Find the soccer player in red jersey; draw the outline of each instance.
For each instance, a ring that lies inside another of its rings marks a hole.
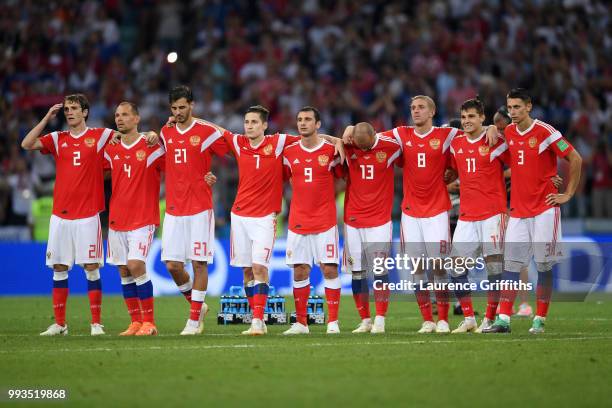
[[[452,140],[460,131],[454,128],[433,127],[433,118],[436,109],[434,101],[428,96],[419,95],[412,98],[411,107],[411,115],[415,126],[401,126],[382,133],[388,137],[395,137],[402,149],[403,184],[404,196],[402,203],[401,242],[405,253],[412,257],[440,258],[449,255],[451,238],[448,212],[451,206],[443,173],[450,167],[450,152],[449,147]],[[438,309],[438,324],[433,322],[429,290],[418,289],[415,294],[424,321],[418,333],[450,333],[448,322],[449,295],[447,290],[442,289],[435,292]],[[435,280],[444,283],[446,279],[446,270],[437,266],[433,272]],[[413,272],[416,283],[427,281],[424,269],[420,267]],[[497,142],[497,130],[491,125],[487,131],[487,139],[489,143]]]
[[[110,199],[108,249],[107,261],[111,264],[117,265],[120,273],[124,298],[131,318],[131,325],[119,335],[126,336],[134,335],[141,336],[158,334],[154,319],[153,294],[152,283],[146,273],[146,258],[154,235],[155,227],[159,225],[159,197],[161,174],[164,167],[164,148],[159,144],[148,146],[145,135],[139,133],[137,127],[140,119],[136,105],[129,102],[121,102],[115,110],[115,122],[121,137],[120,143],[106,146],[104,154],[107,167],[111,170],[112,180],[112,195]]]
[[[309,275],[313,262],[319,263],[324,277],[326,299],[328,307],[327,334],[339,333],[338,317],[341,283],[338,274],[338,231],[336,215],[334,177],[342,176],[341,157],[335,158],[335,146],[317,134],[321,124],[319,112],[315,107],[306,106],[299,111],[297,117],[297,125],[301,140],[286,147],[284,151],[284,163],[290,175],[293,193],[290,208],[286,256],[286,262],[294,269],[294,293],[297,321],[283,334],[287,335],[308,334],[307,305],[310,289]]]
[[[208,263],[213,263],[214,229],[215,225],[211,189],[205,180],[205,175],[209,172],[213,153],[222,157],[227,152],[227,147],[220,132],[214,127],[202,121],[197,120],[192,116],[193,104],[193,94],[187,86],[177,86],[170,91],[169,96],[170,107],[177,124],[172,127],[165,126],[160,133],[166,152],[165,164],[166,178],[166,214],[164,219],[162,237],[162,258],[179,289],[191,305],[189,318],[181,335],[193,335],[203,333],[203,318],[208,308],[204,302],[208,281]],[[186,261],[193,264],[194,278],[192,283],[184,267]]]
[[[22,147],[27,150],[39,150],[44,154],[52,154],[56,161],[56,181],[54,189],[53,212],[50,221],[49,236],[46,255],[47,259],[46,264],[53,269],[53,303],[55,323],[40,335],[46,336],[63,335],[69,334],[65,316],[68,293],[68,272],[75,262],[84,268],[88,284],[88,293],[92,318],[91,323],[91,335],[104,335],[103,327],[100,323],[101,303],[102,296],[99,269],[103,264],[103,247],[99,213],[104,210],[104,196],[103,173],[104,166],[103,149],[113,134],[112,129],[88,128],[86,122],[89,111],[89,103],[83,94],[66,95],[63,103],[52,106],[45,116],[26,136],[22,142]],[[56,131],[39,137],[49,121],[55,117],[62,108],[68,124],[69,131]]]
[[[460,202],[459,219],[453,237],[453,248],[451,254],[455,259],[468,259],[472,264],[477,257],[483,256],[486,264],[489,281],[496,282],[500,280],[503,269],[503,245],[506,222],[506,206],[507,198],[504,180],[504,164],[509,164],[508,146],[501,137],[494,146],[489,146],[486,141],[484,123],[484,106],[479,99],[471,99],[464,102],[461,107],[461,122],[464,133],[454,138],[450,144],[451,158],[451,166],[458,171],[460,183]],[[489,290],[485,317],[479,329],[476,323],[470,293],[468,289],[459,289],[455,291],[465,318],[452,333],[479,332],[493,323],[499,300],[499,290]],[[453,282],[465,285],[469,283],[467,277],[468,269],[462,266],[450,271]]]
[[[393,204],[394,180],[394,164],[401,154],[401,149],[397,141],[393,138],[378,134],[369,123],[359,123],[346,129],[352,132],[352,143],[345,146],[346,161],[348,170],[344,207],[345,239],[343,261],[343,267],[352,274],[352,288],[355,304],[362,320],[353,333],[385,333],[385,317],[389,300],[389,290],[379,286],[389,281],[388,272],[375,275],[375,287],[374,291],[376,311],[375,322],[371,322],[367,276],[373,264],[375,257],[389,257],[392,235],[391,213]]]
[[[510,154],[511,164],[511,184],[510,215],[506,236],[503,279],[518,283],[521,268],[529,263],[533,255],[538,271],[538,279],[536,291],[536,314],[529,332],[535,334],[544,332],[544,325],[552,293],[553,267],[563,254],[561,248],[556,245],[561,238],[560,210],[559,206],[569,201],[574,194],[580,179],[582,158],[569,142],[552,126],[530,116],[532,105],[531,97],[526,90],[519,88],[510,91],[507,97],[508,110],[513,123],[505,128],[505,135]],[[517,290],[511,288],[502,290],[500,300],[500,313],[492,326],[482,333],[503,333],[510,332],[510,317]],[[568,184],[565,193],[559,193],[551,179],[557,173],[557,157],[563,158],[569,162],[570,171]]]
[[[228,147],[236,159],[239,173],[238,191],[231,212],[230,265],[243,268],[245,291],[250,306],[253,311],[253,318],[250,328],[241,334],[247,335],[262,335],[267,332],[264,317],[269,287],[269,276],[268,271],[276,234],[276,216],[281,211],[283,182],[283,151],[286,145],[298,141],[299,137],[279,133],[264,135],[268,125],[269,110],[260,105],[248,107],[244,119],[244,135],[235,134],[215,124],[210,123],[221,132]]]

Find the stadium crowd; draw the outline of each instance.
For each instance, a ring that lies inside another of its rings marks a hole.
[[[249,105],[262,104],[271,110],[269,131],[295,132],[295,114],[304,104],[320,108],[324,133],[339,135],[347,124],[367,120],[381,131],[408,122],[411,95],[422,94],[433,96],[439,108],[434,122],[440,126],[457,116],[461,102],[478,94],[485,104],[488,120],[504,102],[508,89],[519,86],[530,89],[535,97],[533,115],[559,128],[584,158],[583,177],[575,199],[564,211],[571,217],[612,217],[612,26],[610,19],[612,4],[601,0],[480,1],[476,0],[422,1],[304,1],[272,0],[255,2],[234,0],[154,1],[54,1],[44,2],[8,0],[0,4],[0,87],[0,226],[29,224],[32,200],[52,193],[55,169],[52,157],[23,152],[19,146],[21,139],[64,94],[84,92],[92,102],[87,125],[114,127],[113,112],[118,103],[127,99],[139,105],[142,130],[158,130],[169,115],[168,90],[178,83],[189,84],[194,90],[197,115],[241,133],[244,111]],[[237,183],[236,166],[217,162],[216,211],[219,222],[227,222]],[[167,54],[176,50],[179,60],[169,64]],[[52,127],[62,127],[61,114]],[[398,201],[402,190],[395,188]]]

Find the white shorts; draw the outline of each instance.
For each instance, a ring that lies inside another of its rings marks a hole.
[[[306,234],[304,235],[295,233],[289,230],[286,245],[286,263],[291,266],[298,264],[307,264],[312,267],[313,263],[334,264],[339,264],[339,257],[338,248],[339,246],[338,229],[337,225],[324,232],[313,234]]]
[[[453,239],[451,256],[457,256],[475,258],[479,256],[486,257],[492,255],[498,255],[503,254],[504,245],[504,237],[508,218],[506,214],[502,213],[493,216],[484,220],[474,221],[468,221],[458,220],[456,228],[454,232]]]
[[[402,212],[400,231],[400,239],[402,247],[402,252],[411,257],[422,257],[422,256],[434,258],[445,257],[450,253],[451,247],[451,240],[449,216],[448,210],[432,217],[412,217]]]
[[[210,209],[197,214],[185,216],[176,216],[166,213],[163,224],[162,241],[162,253],[161,258],[163,262],[172,261],[187,263],[193,260],[213,263],[213,256],[215,239],[214,232],[215,222],[214,215],[214,211]]]
[[[356,228],[345,224],[343,263],[343,271],[351,273],[354,271],[364,271],[369,272],[373,266],[374,258],[379,257],[385,258],[389,256],[392,237],[392,221],[377,227],[361,228]]]
[[[104,264],[103,245],[101,228],[99,215],[81,219],[70,220],[61,218],[53,214],[50,219],[49,235],[46,256],[46,265],[52,268],[56,264],[66,265],[70,270],[75,263],[82,266],[86,264],[99,264],[101,268]]]
[[[535,263],[549,263],[556,264],[563,256],[562,247],[560,243],[561,239],[561,228],[560,211],[559,207],[553,207],[534,217],[528,218],[520,218],[510,217],[507,229],[505,241],[505,261],[510,261],[519,262],[524,265],[528,265],[533,255]]]
[[[230,265],[238,267],[252,267],[253,263],[269,267],[271,257],[276,234],[276,213],[272,213],[262,217],[246,217],[237,215],[232,212],[231,217],[230,252]]]
[[[127,265],[128,260],[137,260],[145,262],[151,245],[155,230],[155,225],[149,225],[134,230],[126,231],[117,231],[109,228],[107,255],[107,262],[116,265]]]

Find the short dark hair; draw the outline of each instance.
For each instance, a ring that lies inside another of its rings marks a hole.
[[[484,115],[484,105],[482,101],[477,97],[475,98],[466,100],[461,106],[460,111],[466,111],[470,109],[475,109],[479,115]]]
[[[173,88],[169,93],[169,101],[171,104],[176,101],[182,98],[185,98],[189,104],[190,103],[193,102],[193,94],[190,88],[184,85],[180,85]]]
[[[88,110],[87,115],[84,116],[86,120],[89,114],[89,104],[88,100],[84,94],[78,93],[76,94],[66,95],[64,98],[64,103],[68,102],[75,103],[79,104],[82,110],[83,111]]]
[[[511,118],[508,113],[507,108],[507,107],[503,105],[501,106],[500,106],[496,112],[496,114],[498,114],[501,116],[509,123],[512,121]]]
[[[245,114],[250,113],[255,113],[259,114],[260,117],[263,123],[268,121],[269,114],[269,110],[264,107],[265,106],[259,105],[249,107],[246,111]]]
[[[135,115],[139,115],[139,113],[138,108],[136,104],[128,101],[124,101],[120,103],[119,104],[118,106],[126,105],[130,107],[132,111]]]
[[[316,123],[320,121],[320,113],[318,109],[312,106],[305,106],[299,110],[298,113],[298,114],[301,112],[313,112],[315,119]]]
[[[507,99],[520,99],[524,101],[526,103],[531,103],[532,100],[531,96],[527,90],[523,88],[513,88],[507,95]]]

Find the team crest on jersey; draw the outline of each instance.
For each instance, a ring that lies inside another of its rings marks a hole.
[[[376,154],[376,158],[379,163],[383,163],[386,160],[387,156],[386,152],[377,152]]]
[[[534,148],[536,146],[537,142],[537,138],[534,136],[535,137],[531,137],[528,141],[529,146],[532,148]]]
[[[326,155],[319,155],[318,157],[318,161],[320,166],[323,166],[327,165],[329,161],[329,157]]]
[[[271,144],[267,144],[263,149],[264,154],[269,155],[271,154],[273,150],[273,146]]]
[[[435,150],[439,148],[440,146],[440,140],[436,138],[437,139],[434,139],[430,140],[429,144],[431,148]]]
[[[485,145],[481,146],[480,145],[479,149],[478,149],[481,156],[486,156],[489,152],[489,147]]]
[[[189,140],[192,146],[196,146],[200,143],[201,139],[200,136],[194,135],[195,136],[191,136]]]
[[[89,147],[93,147],[95,143],[95,139],[90,137],[84,140],[85,144]]]
[[[138,150],[136,153],[136,157],[138,161],[143,161],[146,157],[146,152],[143,150]]]

